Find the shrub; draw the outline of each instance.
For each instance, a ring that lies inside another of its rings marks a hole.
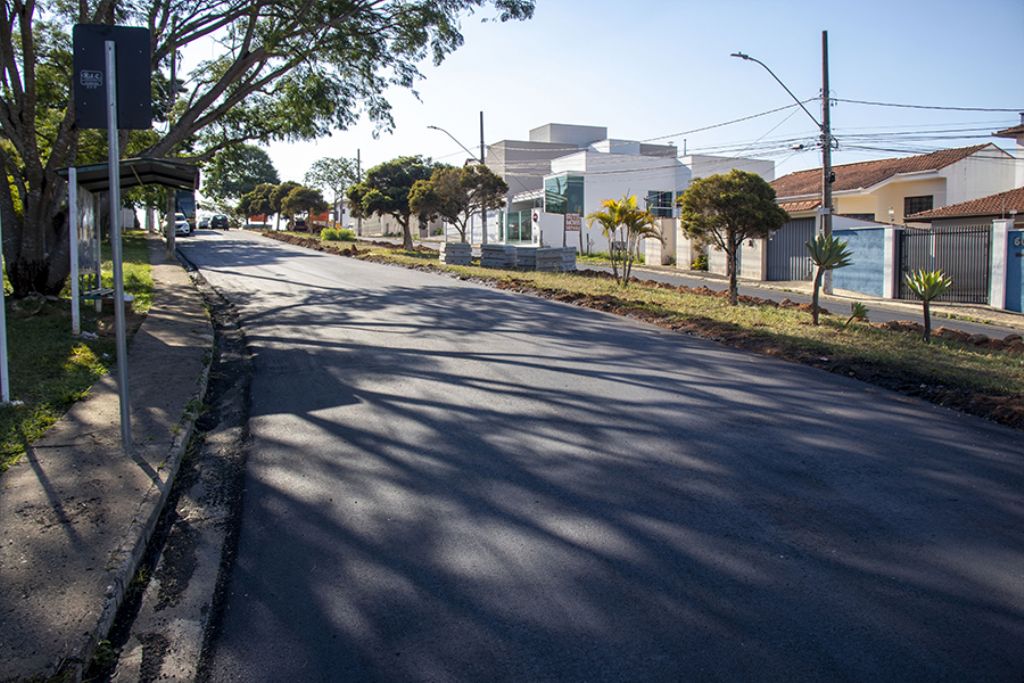
[[[353,230],[345,228],[323,228],[320,235],[322,241],[355,241],[355,234]]]
[[[708,271],[708,259],[707,254],[701,253],[694,258],[691,263],[691,270],[696,271]]]

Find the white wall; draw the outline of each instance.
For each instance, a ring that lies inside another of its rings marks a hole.
[[[775,179],[775,162],[770,160],[755,159],[751,158],[703,155],[690,155],[682,158],[682,162],[691,169],[694,178],[701,178],[716,174],[727,173],[733,169],[737,169],[755,173],[769,182]]]
[[[989,146],[969,157],[940,170],[939,174],[946,179],[946,188],[945,205],[954,204],[1006,191],[1015,188],[1017,161],[994,146]],[[936,209],[941,205],[936,201]]]

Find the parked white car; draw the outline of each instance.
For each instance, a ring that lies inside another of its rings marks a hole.
[[[175,224],[175,236],[189,236],[191,233],[191,227],[185,218],[176,219]]]

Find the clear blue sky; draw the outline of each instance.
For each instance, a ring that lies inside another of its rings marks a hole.
[[[478,111],[485,111],[486,140],[526,139],[530,128],[549,122],[607,125],[610,137],[632,139],[664,138],[697,153],[739,144],[728,152],[765,156],[778,161],[777,174],[820,165],[820,153],[813,148],[795,153],[774,140],[801,138],[811,144],[817,129],[802,111],[791,109],[746,122],[682,136],[675,134],[793,103],[762,67],[728,56],[738,50],[763,60],[801,99],[817,96],[820,86],[820,32],[829,31],[832,97],[925,105],[1024,109],[1020,53],[1024,26],[1024,0],[824,3],[820,2],[538,0],[534,20],[520,23],[481,23],[479,14],[463,20],[465,45],[437,68],[425,63],[418,100],[407,92],[392,91],[396,129],[375,139],[368,122],[313,143],[274,144],[269,149],[283,179],[300,180],[310,164],[321,156],[353,156],[361,148],[364,168],[401,154],[422,154],[458,164],[466,155],[443,134],[426,128],[430,123],[445,128],[471,149],[479,147]],[[840,143],[835,164],[898,155],[897,149],[915,152],[993,141],[1010,151],[1013,141],[987,138],[984,132],[1019,123],[1017,113],[911,110],[838,103],[832,110],[834,132]],[[972,129],[961,133],[935,133],[936,140],[907,139],[906,132]],[[819,118],[817,102],[806,105]],[[939,139],[945,135],[964,135],[957,139]],[[855,138],[878,133],[877,139]]]

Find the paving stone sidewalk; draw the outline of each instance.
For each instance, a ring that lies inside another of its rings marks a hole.
[[[155,287],[154,304],[128,349],[135,456],[124,456],[120,444],[118,395],[112,375],[106,376],[32,447],[24,458],[0,478],[0,681],[50,676],[62,669],[74,675],[86,664],[98,639],[105,637],[153,529],[185,449],[204,388],[214,334],[200,295],[178,261],[165,259],[163,244],[151,235],[150,251]]]

